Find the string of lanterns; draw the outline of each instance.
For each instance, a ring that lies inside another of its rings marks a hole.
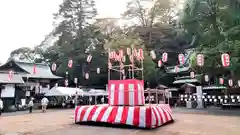
[[[221,59],[222,65],[223,67],[227,67],[230,66],[230,55],[226,53],[224,53],[221,55]],[[204,66],[204,55],[200,53],[196,56],[197,65],[200,67]],[[158,66],[161,67],[163,63],[167,62],[168,60],[168,53],[166,52],[165,51],[162,55],[162,59],[158,60]],[[180,53],[179,55],[178,53],[178,61],[180,65],[183,65],[185,63],[185,59],[184,54]],[[153,60],[157,59],[156,58],[156,54],[155,51],[151,50],[153,51],[150,51],[150,55]]]
[[[109,56],[108,67],[110,69],[112,69],[113,66],[111,61],[115,61],[119,62],[120,67],[121,71],[123,74],[125,73],[124,68],[124,64],[123,64],[126,60],[126,55],[125,57],[123,49],[121,49],[117,51],[113,51],[109,52]],[[142,48],[138,49],[136,49],[126,48],[126,54],[129,58],[130,61],[132,65],[133,68],[134,66],[134,59],[139,60],[139,61],[144,59],[143,50]],[[224,67],[226,67],[230,66],[230,58],[229,54],[225,53],[224,52],[221,56],[221,60],[223,68]],[[158,61],[158,67],[162,67],[163,63],[166,63],[168,60],[168,54],[169,53],[165,52],[162,54],[162,58],[159,60]],[[204,66],[204,55],[200,53],[196,56],[197,65],[200,67]],[[179,55],[178,53],[178,61],[180,65],[183,65],[185,62],[185,58],[184,54],[180,53]],[[155,51],[151,50],[150,53],[151,58],[154,60],[157,58],[156,55]],[[56,63],[52,63],[51,68],[54,73],[57,69],[57,65]],[[68,68],[72,68],[73,66],[73,61],[74,60],[70,59],[68,61]],[[92,56],[90,53],[87,57],[86,61],[89,63],[92,61]],[[8,79],[11,80],[14,74],[13,71],[9,71]],[[233,80],[231,79],[230,78],[228,82],[229,86],[233,86]],[[195,74],[194,72],[190,72],[190,74],[191,78],[195,78]],[[219,82],[220,84],[224,84],[224,82],[223,78],[219,78]],[[33,70],[33,74],[36,74],[36,65],[34,64]],[[208,75],[205,75],[204,78],[207,83],[209,80],[209,79]],[[174,70],[176,71],[174,72],[179,72],[179,67],[177,66],[175,66]],[[89,73],[85,73],[85,79],[89,79]],[[100,70],[102,69],[98,68],[96,70],[97,74],[100,74]],[[74,78],[74,83],[77,84],[77,78]],[[68,80],[65,80],[65,85],[68,86]],[[240,79],[238,82],[239,88],[240,86]],[[68,74],[66,71],[66,75]]]
[[[125,54],[123,49],[121,49],[117,51],[113,50],[115,51],[109,51],[109,55],[108,66],[109,69],[112,69],[113,68],[112,64],[113,66],[112,62],[118,62],[119,64],[119,66],[115,66],[115,67],[119,67],[120,68],[119,72],[123,75],[123,79],[126,79],[125,72],[125,68],[124,70],[125,64],[124,64],[126,61],[126,56],[128,56],[130,62],[130,66],[128,70],[130,70],[128,71],[134,70],[134,63],[135,59],[139,61],[142,61],[144,58],[143,50],[142,48],[138,49],[126,48],[126,54]],[[130,69],[131,66],[132,69]]]
[[[230,55],[227,53],[223,53],[221,56],[221,62],[223,67],[229,67],[230,65]],[[203,67],[204,65],[204,55],[200,53],[196,55],[196,63],[199,67]],[[168,56],[167,52],[163,52],[165,53],[162,53],[162,59],[158,60],[158,67],[162,67],[163,63],[167,62],[168,58]],[[178,53],[178,61],[180,65],[183,65],[185,62],[184,54],[180,53],[179,55]],[[156,59],[156,55],[154,50],[150,51],[150,55],[154,61]],[[231,88],[234,84],[232,79],[229,79],[228,82],[228,84]],[[223,78],[219,78],[219,84],[223,85],[224,84],[224,80]],[[210,76],[206,75],[204,77],[205,82],[209,82],[209,77]],[[193,78],[195,78],[195,74],[192,70],[190,73],[190,77]],[[179,72],[179,68],[180,67],[176,66],[175,65],[174,70],[176,73]],[[240,80],[238,80],[237,83],[240,88]]]

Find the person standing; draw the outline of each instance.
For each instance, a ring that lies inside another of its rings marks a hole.
[[[45,97],[41,100],[42,110],[43,113],[46,112],[47,107],[49,100]]]
[[[104,104],[104,100],[105,102],[104,95],[101,99],[101,103]]]
[[[0,97],[0,117],[2,113],[2,112],[4,105],[3,107],[3,102]]]
[[[32,113],[33,105],[34,105],[33,100],[33,98],[31,98],[29,102],[29,113]]]

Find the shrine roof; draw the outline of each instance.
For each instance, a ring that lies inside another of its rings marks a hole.
[[[10,81],[9,77],[9,74],[7,73],[0,73],[0,83],[2,83],[6,84],[4,83],[9,84],[23,84],[24,82],[22,78],[19,74],[14,74],[11,79]]]
[[[57,76],[53,74],[49,66],[49,65],[42,63],[37,63],[23,62],[17,61],[12,59],[8,61],[4,64],[0,66],[0,69],[3,69],[4,67],[8,67],[4,69],[10,68],[15,64],[17,68],[22,69],[20,70],[25,72],[21,72],[18,74],[22,77],[36,78],[49,79],[58,79],[63,78],[58,76]],[[33,73],[34,65],[36,65],[36,73]]]

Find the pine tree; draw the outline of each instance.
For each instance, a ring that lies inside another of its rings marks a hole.
[[[97,11],[95,5],[95,1],[93,0],[64,0],[64,1],[60,6],[60,8],[57,14],[55,14],[55,18],[56,22],[60,20],[60,23],[57,28],[56,26],[55,33],[53,34],[64,34],[65,31],[65,35],[63,36],[70,35],[79,37],[83,35],[83,28],[89,24],[97,14]]]

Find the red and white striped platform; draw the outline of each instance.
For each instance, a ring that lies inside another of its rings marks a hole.
[[[168,122],[174,121],[173,120],[172,112],[169,105],[165,104],[151,104],[153,105],[137,106],[115,106],[103,105],[83,106],[79,106],[75,108],[75,123],[88,122],[103,122],[111,124],[119,124],[128,125],[141,128],[156,128]]]

